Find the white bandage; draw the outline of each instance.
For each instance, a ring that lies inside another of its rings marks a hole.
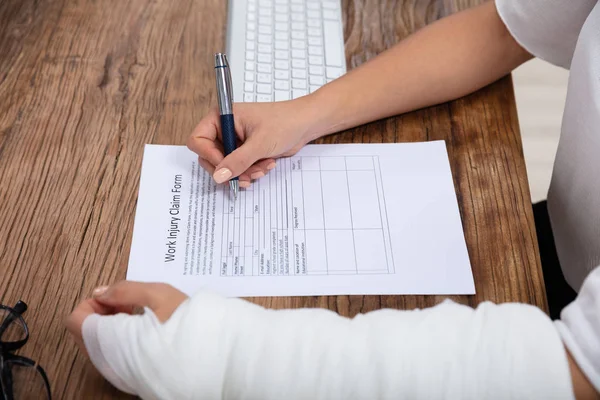
[[[149,309],[144,316],[90,316],[84,323],[84,339],[92,361],[104,376],[120,389],[148,399],[368,399],[404,398],[409,399],[573,399],[571,381],[566,356],[561,340],[551,321],[536,307],[518,304],[496,305],[484,302],[476,310],[447,301],[431,309],[411,311],[382,310],[347,319],[327,310],[309,309],[272,311],[238,299],[227,299],[207,293],[200,293],[181,305],[166,323],[161,324]]]

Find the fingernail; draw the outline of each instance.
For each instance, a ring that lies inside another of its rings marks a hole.
[[[243,188],[247,188],[251,186],[250,182],[244,181],[240,181],[239,184],[239,186]]]
[[[277,163],[273,162],[269,164],[268,164],[266,168],[269,170],[273,170],[271,169],[275,168],[276,164]]]
[[[254,179],[258,179],[266,175],[263,172],[259,171],[257,172],[256,172],[252,174],[251,173],[251,178]]]
[[[222,183],[230,179],[232,175],[232,173],[229,169],[225,168],[222,168],[214,173],[213,177],[216,182],[218,183]]]
[[[107,286],[102,286],[95,288],[93,291],[93,297],[98,297],[102,295],[107,291],[109,287]]]

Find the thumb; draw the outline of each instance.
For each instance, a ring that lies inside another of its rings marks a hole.
[[[148,307],[152,309],[157,306],[157,301],[155,291],[152,287],[156,284],[130,281],[122,281],[108,288],[100,294],[95,297],[98,302],[106,306],[115,307]]]
[[[243,173],[257,161],[265,157],[264,146],[260,145],[256,140],[249,139],[238,148],[222,160],[216,167],[213,177],[217,183],[222,183],[239,176]]]
[[[146,283],[130,281],[121,281],[105,290],[94,299],[103,305],[120,309],[128,307],[146,307],[151,309],[162,323],[169,318],[174,311],[187,297],[184,293],[165,283]]]

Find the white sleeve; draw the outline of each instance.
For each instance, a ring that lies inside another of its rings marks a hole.
[[[561,320],[555,322],[563,341],[580,368],[597,391],[600,392],[600,265],[586,278],[576,299],[561,311]]]
[[[500,17],[513,37],[522,47],[535,56],[554,64],[566,68],[570,68],[571,61],[582,26],[598,0],[496,0],[496,6]]]
[[[200,293],[181,305],[167,322],[160,324],[149,309],[144,316],[124,316],[88,317],[84,323],[84,340],[93,363],[115,386],[148,399],[187,399],[200,397],[210,399],[341,399],[390,398],[465,399],[498,398],[525,399],[572,399],[573,395],[566,354],[558,333],[546,315],[535,307],[519,304],[498,305],[483,303],[476,310],[447,301],[433,308],[413,311],[381,310],[348,319],[323,309],[268,310],[239,299],[227,299],[207,293]]]

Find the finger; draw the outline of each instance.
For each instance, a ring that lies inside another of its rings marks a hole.
[[[222,183],[230,179],[230,178],[242,175],[245,171],[257,161],[263,157],[263,146],[256,140],[249,140],[240,147],[224,158],[222,162],[217,165],[213,177],[217,183]]]
[[[187,297],[184,293],[167,284],[161,283],[147,283],[128,281],[122,281],[111,287],[104,293],[97,298],[97,301],[105,305],[113,307],[133,307],[137,308],[146,307],[150,308],[161,322],[166,321],[174,311]]]
[[[125,306],[136,307],[148,307],[154,310],[159,306],[157,293],[153,291],[155,284],[130,281],[122,281],[110,287],[104,292],[96,298],[98,302],[106,306],[113,307],[121,307]]]
[[[276,164],[274,159],[270,158],[268,159],[260,160],[253,165],[248,171],[250,175],[251,179],[255,180],[260,178],[266,175],[270,170],[274,168]]]
[[[251,186],[251,182],[247,181],[240,181],[239,184],[240,187],[243,188],[247,189],[248,188]]]
[[[218,139],[218,128],[217,121],[219,116],[214,113],[210,113],[198,124],[189,138],[187,144],[188,148],[196,153],[202,158],[210,162],[213,166],[219,164],[224,157],[222,149]]]
[[[214,166],[207,161],[199,157],[198,161],[201,167],[205,170],[211,175],[213,174],[215,169]]]
[[[87,299],[80,303],[65,320],[65,325],[67,329],[72,336],[82,352],[87,353],[82,336],[82,327],[85,320],[88,316],[95,314],[105,315],[111,312],[109,309],[93,299]]]

